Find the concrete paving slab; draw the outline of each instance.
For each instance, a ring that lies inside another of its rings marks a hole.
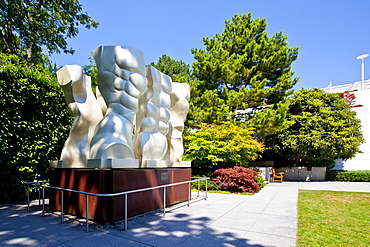
[[[250,220],[257,219],[260,214],[251,212],[237,212],[233,210],[225,214],[222,218],[239,219],[243,219]]]
[[[238,246],[243,247],[284,247],[295,246],[296,241],[295,237],[286,237],[269,234],[257,233],[258,232],[249,231],[241,240],[238,244]]]
[[[251,202],[249,202],[241,204],[234,208],[233,211],[239,213],[243,212],[254,213],[258,213],[258,214],[263,212],[269,204],[269,202],[263,202],[259,203],[255,201]]]
[[[225,217],[221,217],[210,224],[210,226],[215,226],[238,230],[249,231],[254,224],[257,219],[257,217],[253,218],[240,218],[238,219]]]
[[[25,203],[6,205],[0,205],[0,246],[161,246],[275,246],[295,246],[297,227],[297,211],[298,189],[305,189],[370,192],[370,183],[322,182],[285,182],[268,184],[262,191],[252,196],[232,194],[214,194],[208,193],[208,200],[199,199],[192,201],[189,208],[186,203],[176,205],[167,209],[165,218],[160,211],[131,219],[128,225],[128,231],[122,231],[122,225],[112,226],[103,226],[91,224],[90,233],[85,233],[84,219],[77,220],[73,217],[67,217],[65,225],[60,223],[60,214],[54,213],[42,218],[40,208],[35,201],[29,213]],[[198,193],[193,193],[194,198]]]
[[[72,241],[66,242],[67,245],[72,247],[75,246],[77,247],[84,246],[94,247],[95,246],[99,247],[104,246],[134,246],[132,247],[141,246],[152,246],[150,245],[144,244],[139,242],[120,237],[108,233],[102,232],[101,233],[97,233],[82,238],[78,238],[78,239]]]
[[[251,231],[260,233],[269,234],[285,237],[295,237],[297,232],[297,221],[296,217],[291,217],[271,215],[260,215],[253,225],[251,229]]]
[[[33,229],[29,227],[21,227],[19,228],[12,229],[6,230],[0,230],[0,246],[51,246],[63,243],[47,235],[40,233]]]
[[[279,216],[292,217],[293,214],[297,215],[297,205],[286,203],[280,203],[276,204],[274,203],[270,203],[263,212],[263,214],[270,215],[275,215]]]
[[[187,246],[191,247],[196,246],[212,247],[217,246],[237,246],[242,238],[246,235],[247,231],[240,230],[214,226],[210,226],[195,234],[189,238],[179,244],[178,246],[183,247]]]
[[[175,229],[162,226],[158,226],[144,229],[142,228],[134,228],[127,231],[109,230],[109,234],[143,244],[146,244],[152,246],[177,246],[183,241],[195,234],[199,231],[198,229],[184,228],[180,230]]]
[[[300,182],[299,185],[299,189],[304,190],[321,190],[338,191],[359,192],[369,192],[370,194],[370,182],[341,182],[336,181],[332,182]]]

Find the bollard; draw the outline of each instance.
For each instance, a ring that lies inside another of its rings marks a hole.
[[[166,212],[166,187],[163,187],[163,194],[164,192],[163,199],[163,216],[165,216]]]
[[[89,227],[88,216],[89,211],[88,210],[88,196],[86,193],[86,233],[90,232],[89,231]]]

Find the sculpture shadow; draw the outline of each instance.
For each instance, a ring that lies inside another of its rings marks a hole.
[[[261,247],[264,245],[254,244],[248,244],[249,240],[244,237],[247,231],[217,226],[212,224],[220,215],[220,211],[212,210],[198,210],[193,211],[192,209],[188,210],[188,206],[183,203],[172,207],[167,211],[165,217],[160,211],[131,219],[128,224],[128,231],[123,231],[123,225],[108,229],[109,234],[150,246],[227,246],[250,246]],[[182,211],[190,211],[188,214]],[[191,204],[198,203],[193,201]]]

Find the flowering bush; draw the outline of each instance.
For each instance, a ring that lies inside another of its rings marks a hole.
[[[216,170],[214,173],[215,178],[213,178],[214,183],[221,185],[221,189],[236,192],[245,192],[254,193],[258,192],[261,188],[256,181],[260,179],[259,173],[249,168],[235,166],[232,168],[224,168]]]

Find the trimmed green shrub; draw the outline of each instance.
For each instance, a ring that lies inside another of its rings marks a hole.
[[[0,115],[0,168],[0,204],[27,200],[27,194],[26,188],[22,182],[40,180],[48,180],[49,162],[51,160],[59,159],[64,142],[66,140],[72,121],[71,115],[66,105],[62,91],[59,86],[56,79],[51,72],[41,66],[26,64],[20,60],[17,56],[0,54],[0,106],[1,110]]]
[[[214,173],[215,178],[213,180],[215,184],[221,185],[221,189],[233,192],[245,192],[254,193],[258,192],[261,188],[256,182],[256,177],[260,177],[258,173],[252,169],[238,166],[234,166],[233,168],[224,168],[216,170]]]
[[[221,185],[217,184],[216,184],[210,179],[206,180],[201,180],[200,183],[200,190],[205,191],[207,186],[208,191],[209,190],[221,190]],[[198,189],[198,182],[193,182],[192,185],[192,189]],[[197,177],[196,175],[195,177]]]
[[[266,185],[265,181],[263,177],[258,175],[257,177],[256,175],[255,179],[254,177],[255,181],[260,188],[261,189],[266,186]]]
[[[326,180],[329,181],[343,181],[362,182],[370,182],[370,170],[349,171],[335,170],[327,170],[326,175]]]

